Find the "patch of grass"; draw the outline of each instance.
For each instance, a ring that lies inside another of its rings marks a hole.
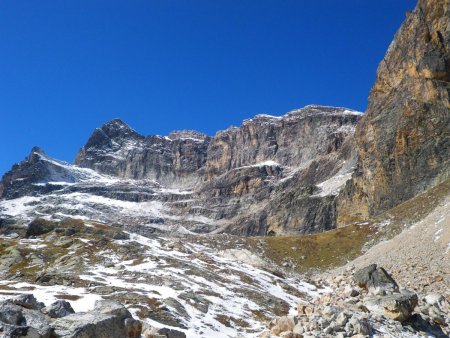
[[[375,232],[374,227],[369,224],[356,224],[330,231],[324,233],[302,236],[290,236],[262,237],[250,238],[249,242],[260,246],[265,256],[279,265],[289,262],[295,272],[305,272],[312,269],[324,270],[336,266],[345,264],[347,261],[355,258],[361,253],[361,249],[367,241]]]
[[[59,222],[58,226],[64,228],[77,228],[81,229],[85,227],[85,225],[84,221],[80,219],[71,218],[67,218]]]
[[[256,321],[265,322],[269,321],[269,320],[273,319],[273,316],[271,314],[267,314],[263,312],[260,310],[253,310],[251,311],[253,315],[256,320]]]
[[[227,327],[234,327],[247,328],[250,326],[249,323],[242,319],[234,318],[234,317],[221,314],[215,315],[215,319],[223,325]]]

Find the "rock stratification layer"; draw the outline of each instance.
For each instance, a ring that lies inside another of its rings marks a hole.
[[[412,13],[408,13],[405,21],[396,35],[378,69],[375,84],[370,94],[368,108],[364,116],[358,124],[355,136],[358,149],[358,166],[352,182],[347,188],[340,204],[340,221],[344,223],[355,218],[366,218],[389,209],[439,183],[450,176],[450,4],[447,0],[420,0]]]

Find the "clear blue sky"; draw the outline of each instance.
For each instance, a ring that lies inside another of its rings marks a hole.
[[[369,91],[374,81],[376,69],[396,31],[405,17],[405,12],[414,8],[415,1],[407,0],[127,0],[27,1],[0,1],[0,122],[0,176],[14,163],[23,159],[34,145],[40,146],[51,156],[71,162],[79,147],[84,144],[94,128],[118,116],[142,134],[165,134],[176,129],[195,129],[211,135],[231,125],[239,125],[243,119],[261,113],[278,115],[310,103],[343,106],[364,111]]]

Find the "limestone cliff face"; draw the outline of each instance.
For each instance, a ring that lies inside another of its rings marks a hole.
[[[339,202],[340,222],[343,223],[377,214],[415,196],[450,176],[450,2],[446,0],[420,0],[412,13],[407,14],[407,18],[396,35],[378,69],[376,80],[371,92],[367,111],[357,126],[355,137],[357,143],[359,160],[356,172],[341,197]]]
[[[217,176],[231,169],[255,164],[271,160],[287,167],[297,167],[320,156],[337,150],[346,138],[353,133],[354,127],[360,116],[353,111],[342,108],[315,106],[309,106],[289,113],[281,117],[277,117],[265,115],[257,115],[254,119],[245,120],[242,126],[238,128],[231,128],[221,132],[211,139],[207,155],[206,170],[210,176]]]
[[[74,161],[76,165],[93,169],[99,172],[125,178],[141,179],[142,178],[153,179],[168,186],[177,187],[195,187],[202,181],[208,181],[226,173],[227,171],[268,161],[272,161],[284,166],[296,168],[318,157],[338,150],[343,142],[354,132],[354,127],[360,116],[357,112],[342,108],[315,106],[308,106],[279,117],[258,114],[254,119],[245,120],[242,126],[231,128],[218,132],[213,138],[194,131],[180,131],[171,133],[168,137],[156,136],[145,137],[137,133],[120,120],[113,120],[96,129],[84,147],[80,149]]]
[[[336,224],[336,194],[354,168],[356,156],[353,141],[354,128],[360,117],[360,113],[344,108],[317,106],[308,106],[281,116],[258,115],[251,119],[245,120],[241,126],[226,129],[211,137],[192,131],[174,132],[167,137],[155,136],[143,137],[119,120],[114,120],[95,130],[88,142],[79,152],[75,160],[76,165],[93,169],[98,172],[128,179],[151,179],[168,188],[189,189],[193,194],[186,203],[176,198],[178,218],[186,215],[207,217],[223,224],[221,231],[243,235],[255,235],[317,232],[333,228]],[[333,183],[335,187],[324,194],[317,185],[336,176],[341,177]],[[195,231],[207,231],[208,226],[200,225]]]

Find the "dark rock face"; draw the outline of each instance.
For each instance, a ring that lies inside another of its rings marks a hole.
[[[378,289],[386,291],[398,291],[399,287],[393,278],[388,274],[384,268],[380,267],[378,268],[376,264],[372,264],[362,269],[357,271],[356,271],[353,277],[354,281],[358,286],[367,289],[365,290],[374,289]]]
[[[75,182],[77,179],[71,171],[57,164],[61,162],[51,159],[38,147],[34,147],[31,151],[29,156],[23,161],[14,165],[10,171],[4,175],[0,184],[0,197],[10,199],[28,195],[33,195],[41,193],[47,193],[56,189],[56,186],[50,186],[42,185],[43,182],[52,181],[56,182],[60,181],[69,182]]]
[[[358,148],[359,162],[352,184],[348,186],[340,203],[341,223],[378,214],[407,200],[450,177],[450,47],[450,8],[448,0],[419,0],[416,9],[407,18],[396,35],[378,69],[376,82],[370,94],[367,112],[358,124],[355,136]]]
[[[42,309],[41,308],[41,312],[42,312],[53,318],[61,318],[71,314],[75,313],[70,303],[66,301],[62,300],[57,301]]]
[[[206,151],[209,139],[206,135],[192,131],[172,132],[168,137],[154,136],[144,137],[133,130],[120,120],[113,120],[96,129],[84,147],[80,149],[74,161],[76,165],[93,169],[100,173],[124,178],[139,179],[145,178],[155,180],[165,185],[174,185],[193,184],[199,176],[193,174],[204,165],[206,158]],[[190,177],[194,181],[187,181]]]

